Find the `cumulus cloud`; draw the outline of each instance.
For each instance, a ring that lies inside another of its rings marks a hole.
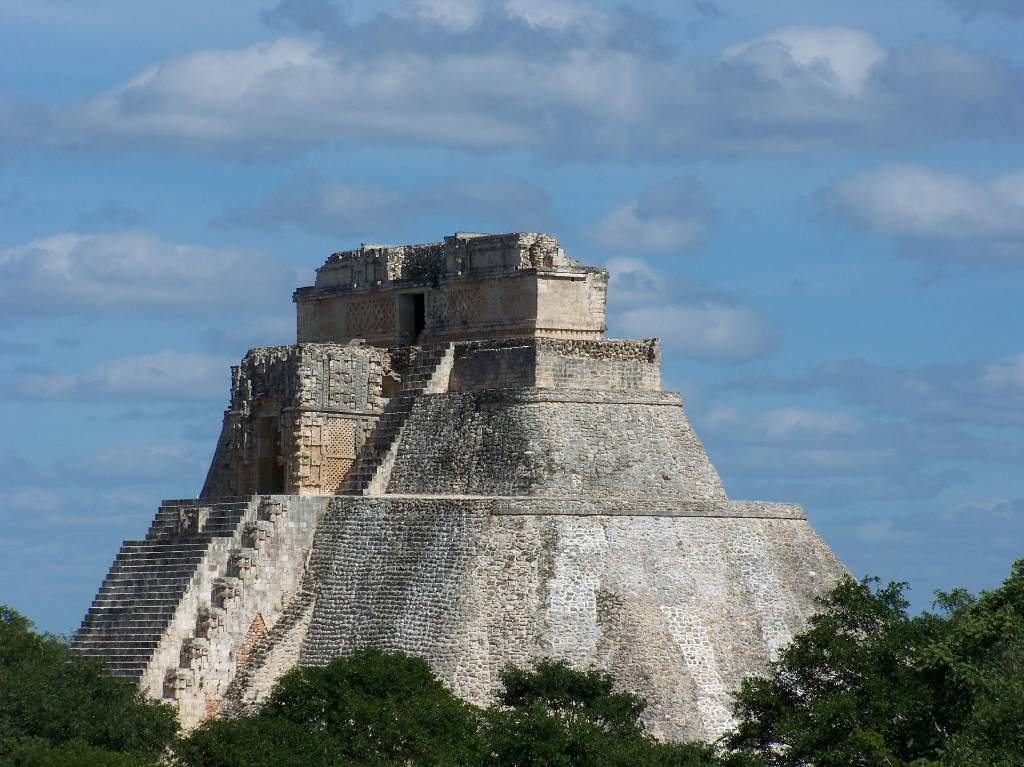
[[[15,383],[14,394],[24,399],[55,400],[97,400],[120,401],[132,399],[149,400],[185,400],[226,399],[228,393],[230,361],[213,355],[165,350],[151,354],[106,360],[83,372],[43,371],[26,373]]]
[[[1024,170],[984,180],[912,165],[890,165],[870,170],[839,181],[826,190],[823,198],[828,208],[854,226],[899,238],[908,252],[924,256],[1024,263]]]
[[[144,231],[112,234],[61,233],[0,251],[0,312],[23,314],[65,314],[81,312],[152,312],[187,311],[207,314],[280,299],[281,286],[294,284],[296,275],[267,255],[234,249],[168,243]]]
[[[748,62],[753,65],[767,78],[776,82],[784,82],[796,72],[806,72],[826,89],[842,97],[855,98],[863,96],[873,69],[886,59],[887,53],[880,43],[871,35],[863,31],[840,27],[787,27],[725,49],[724,58],[728,61]]]
[[[658,185],[646,191],[635,200],[627,202],[615,208],[584,231],[588,239],[603,247],[613,249],[659,251],[675,251],[696,249],[703,244],[714,219],[714,208],[707,193],[700,184],[689,180],[672,180]]]
[[[612,334],[627,337],[660,337],[667,353],[685,357],[734,362],[744,361],[768,353],[778,346],[778,336],[773,327],[752,310],[682,278],[673,280],[659,273],[644,261],[633,258],[613,258],[608,263],[613,286],[609,293],[609,322]]]
[[[669,48],[657,32],[659,23],[634,9],[604,10],[573,2],[434,0],[407,3],[354,25],[321,20],[326,4],[293,0],[277,6],[294,27],[330,26],[323,39],[283,38],[239,49],[207,50],[161,61],[121,84],[78,102],[54,108],[0,101],[2,131],[11,142],[84,147],[166,146],[223,152],[282,153],[316,144],[352,141],[497,150],[512,149],[564,155],[656,158],[714,151],[783,151],[855,145],[894,145],[963,137],[998,137],[1017,141],[1024,131],[1024,77],[1008,62],[948,46],[924,44],[890,50],[864,31],[845,28],[788,28],[728,46],[716,55],[694,57]]]
[[[333,234],[367,237],[386,236],[398,227],[427,216],[446,215],[458,221],[463,228],[493,228],[503,232],[521,229],[534,230],[548,228],[552,222],[549,198],[542,188],[519,179],[500,177],[491,179],[437,178],[427,185],[406,189],[332,182],[316,176],[301,176],[284,185],[266,199],[246,209],[229,212],[222,219],[223,223],[263,228],[285,225],[295,225]]]
[[[768,443],[797,440],[802,441],[837,438],[848,438],[864,431],[864,421],[856,414],[844,411],[825,411],[794,407],[778,408],[749,416],[733,408],[715,407],[704,416],[703,420],[711,429],[741,435],[748,440]]]

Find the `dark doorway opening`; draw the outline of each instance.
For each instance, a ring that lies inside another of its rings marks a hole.
[[[414,323],[413,331],[417,339],[425,326],[425,294],[420,293],[414,294]]]
[[[259,418],[257,438],[258,456],[257,494],[283,494],[285,489],[284,474],[284,467],[281,461],[281,441],[276,416],[267,416]]]
[[[425,293],[408,293],[400,295],[399,314],[400,331],[409,343],[415,343],[425,327]]]

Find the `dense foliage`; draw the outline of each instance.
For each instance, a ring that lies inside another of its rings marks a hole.
[[[0,764],[21,767],[97,766],[130,767],[155,764],[178,730],[172,707],[145,700],[132,683],[106,675],[101,666],[73,655],[67,645],[59,638],[35,632],[30,621],[11,609],[0,607]]]
[[[647,704],[632,693],[614,691],[615,679],[599,670],[576,671],[563,661],[541,660],[531,671],[508,667],[502,672],[497,704],[488,711],[486,733],[488,748],[486,764],[492,767],[524,767],[538,765],[557,767],[630,767],[637,765],[692,767],[717,764],[710,747],[702,744],[664,743],[653,740],[639,719]]]
[[[434,675],[423,659],[369,648],[335,660],[323,668],[297,668],[284,675],[258,710],[248,716],[208,722],[175,742],[173,757],[167,753],[176,729],[171,708],[142,699],[131,684],[105,676],[100,667],[75,657],[61,639],[35,633],[27,618],[0,607],[0,767],[141,767],[156,765],[163,755],[182,767],[391,767],[418,765],[481,767],[1014,767],[1024,766],[1024,559],[999,588],[974,597],[961,589],[938,595],[935,611],[910,616],[902,584],[844,578],[823,600],[820,611],[760,677],[746,679],[735,698],[736,727],[715,744],[658,742],[648,734],[641,719],[646,704],[639,696],[619,690],[607,672],[575,670],[562,661],[541,660],[532,669],[505,668],[494,704],[486,710],[457,699]]]
[[[938,595],[936,612],[909,617],[902,584],[879,585],[876,579],[842,580],[825,600],[806,631],[794,638],[764,678],[747,678],[736,698],[737,728],[722,741],[730,750],[766,767],[932,766],[969,767],[1007,767],[1024,765],[1024,560],[1017,562],[1001,587],[975,598],[960,590]]]
[[[387,653],[371,648],[334,660],[325,667],[297,667],[282,677],[258,712],[253,716],[207,722],[181,743],[177,750],[184,764],[208,767],[299,765],[305,766],[430,764],[442,767],[477,763],[481,749],[478,711],[453,695],[433,674],[424,660],[399,653]]]
[[[658,743],[646,733],[639,719],[645,704],[634,695],[613,691],[614,679],[600,671],[579,672],[560,661],[543,661],[531,672],[508,667],[503,673],[498,705],[484,711],[459,700],[439,682],[422,659],[370,648],[333,661],[324,668],[296,668],[283,677],[254,716],[205,723],[180,744],[176,752],[183,763],[192,767],[217,767],[289,765],[319,767],[351,765],[471,765],[505,767],[523,765],[632,767],[637,764],[688,767],[714,764],[709,746]]]

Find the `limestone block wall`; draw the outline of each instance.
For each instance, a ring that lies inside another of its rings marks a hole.
[[[544,655],[564,658],[579,666],[599,665],[652,702],[646,716],[655,733],[667,737],[716,737],[729,725],[728,694],[744,676],[763,668],[773,651],[785,644],[813,610],[813,601],[842,571],[841,565],[808,525],[799,508],[712,502],[674,514],[650,515],[645,498],[620,505],[618,515],[577,504],[564,514],[559,499],[519,499],[514,514],[502,500],[387,497],[334,499],[319,528],[309,568],[316,591],[299,660],[316,665],[361,646],[373,645],[422,655],[459,695],[485,703],[497,684],[497,671],[506,663],[526,664]],[[266,693],[250,689],[250,700]]]
[[[356,338],[380,346],[479,338],[497,338],[513,336],[546,336],[598,339],[605,329],[604,310],[607,276],[603,271],[559,276],[529,271],[516,271],[497,278],[470,274],[423,286],[384,289],[373,286],[323,294],[297,294],[298,342],[342,342]],[[424,295],[424,323],[422,335],[418,338],[402,324],[403,303],[413,292]]]
[[[595,269],[582,274],[572,272],[548,276],[537,282],[537,325],[540,335],[570,338],[599,338],[607,328],[605,321],[605,308],[607,297],[608,276],[605,271]],[[599,329],[597,334],[584,332]]]
[[[388,493],[507,496],[536,495],[559,497],[602,496],[630,497],[667,496],[696,500],[726,498],[720,479],[683,412],[678,395],[670,392],[573,390],[523,388],[424,395],[417,399],[405,424],[387,488]]]
[[[437,287],[426,292],[426,323],[423,337],[436,341],[471,337],[513,335],[528,335],[534,332],[538,310],[537,295],[537,274],[529,272],[515,272],[497,279],[465,277],[440,283]]]
[[[449,386],[451,391],[522,387],[595,389],[660,390],[660,346],[657,339],[627,341],[603,339],[598,341],[543,338],[518,338],[463,342],[455,344],[455,359]]]

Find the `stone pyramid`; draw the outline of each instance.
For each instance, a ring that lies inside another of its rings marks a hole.
[[[819,596],[844,570],[797,505],[729,499],[676,394],[661,389],[659,341],[604,339],[607,272],[572,261],[550,235],[457,233],[437,243],[402,246],[367,245],[328,257],[312,286],[296,290],[298,339],[296,345],[251,349],[232,373],[231,399],[208,476],[199,498],[163,502],[144,540],[125,542],[73,642],[79,653],[97,657],[156,697],[176,702],[184,726],[251,707],[294,664],[318,664],[366,644],[422,655],[459,695],[486,703],[503,665],[552,656],[603,668],[649,700],[648,725],[663,738],[717,737],[730,723],[729,694],[744,676],[757,672],[801,628]]]

